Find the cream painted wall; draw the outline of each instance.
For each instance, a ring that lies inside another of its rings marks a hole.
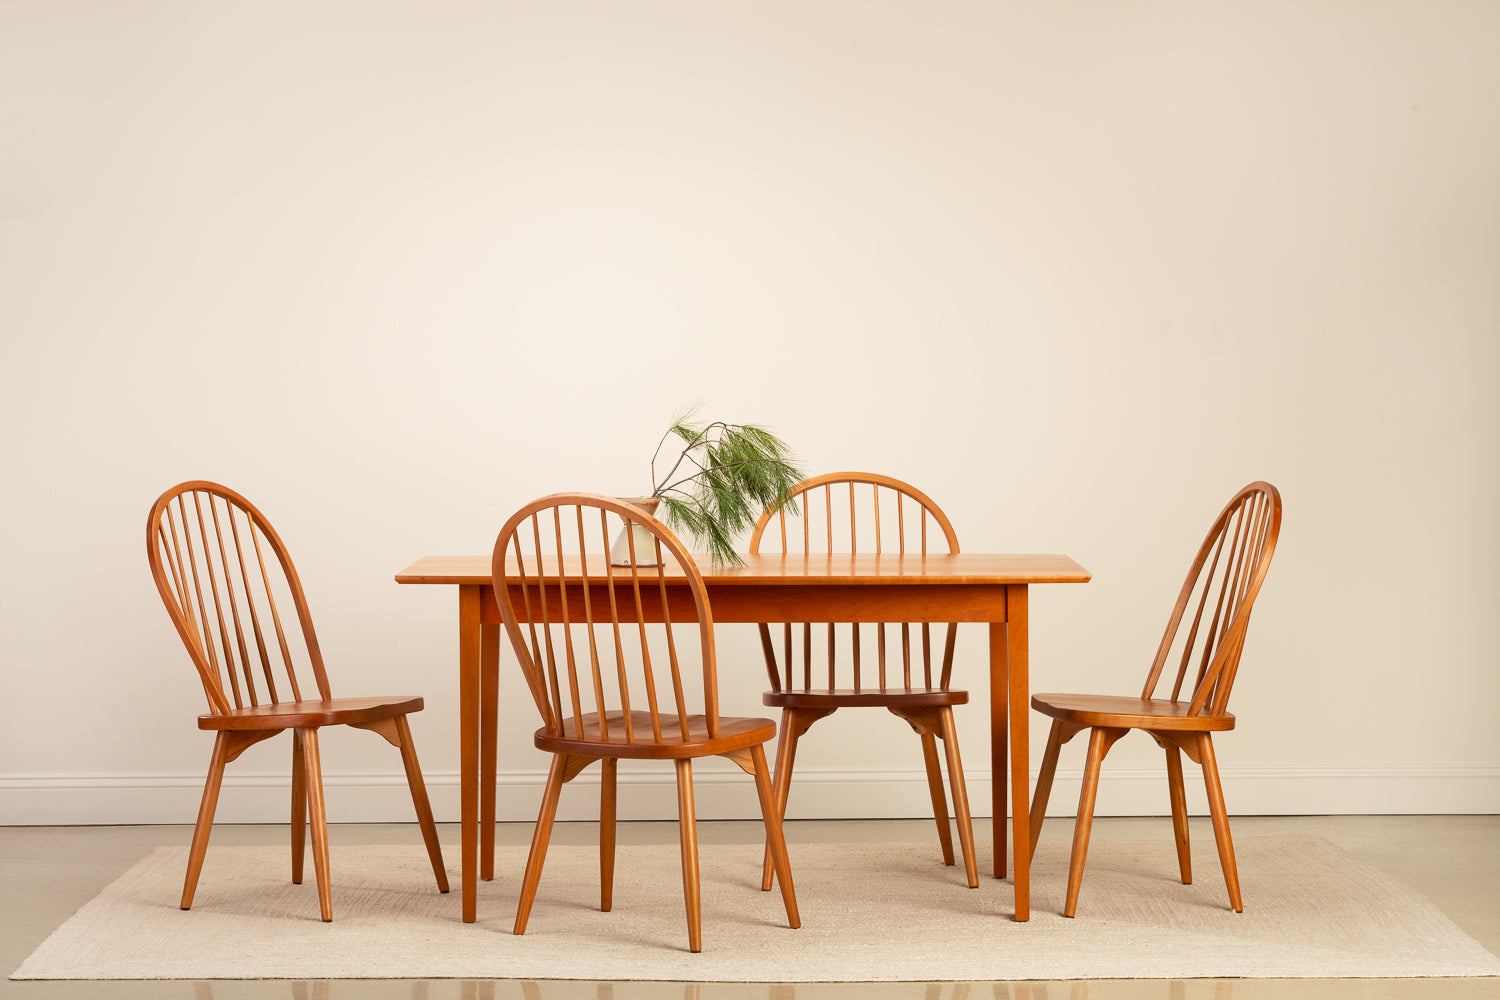
[[[1285,493],[1286,524],[1235,695],[1242,729],[1219,742],[1231,809],[1242,813],[1500,811],[1500,668],[1495,651],[1500,324],[1500,6],[1449,0],[1237,4],[726,3],[226,2],[8,0],[0,11],[0,392],[5,572],[0,575],[0,823],[184,821],[192,818],[209,744],[193,725],[201,697],[151,586],[141,549],[151,499],[181,478],[220,478],[258,500],[293,547],[341,690],[426,694],[415,729],[440,813],[456,817],[455,606],[452,593],[396,586],[392,574],[423,554],[486,552],[504,515],[533,496],[563,488],[635,493],[664,422],[695,398],[715,417],[774,424],[814,469],[871,468],[913,480],[946,507],[969,550],[1066,551],[1096,573],[1089,586],[1042,588],[1033,596],[1034,687],[1129,692],[1138,684],[1186,564],[1210,517],[1244,481],[1267,477]],[[916,746],[899,723],[849,717],[822,724],[804,747],[794,815],[922,815]],[[406,817],[396,756],[358,732],[324,743],[334,819]],[[288,749],[276,743],[238,762],[220,817],[269,821],[283,816]],[[1156,747],[1134,738],[1111,753],[1101,812],[1165,811]],[[544,763],[529,745],[530,707],[505,708],[503,811],[532,816]],[[726,709],[757,710],[760,685],[753,632],[722,630]],[[973,796],[988,795],[984,710],[960,716]],[[703,815],[750,815],[748,783],[702,778]],[[631,815],[670,815],[666,775],[633,776]],[[959,668],[982,694],[982,633],[965,632]]]

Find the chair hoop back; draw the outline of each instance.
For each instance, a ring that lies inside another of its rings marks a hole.
[[[1177,661],[1170,700],[1179,701],[1185,685],[1191,684],[1190,715],[1224,715],[1237,672],[1251,613],[1274,554],[1281,524],[1282,502],[1277,488],[1264,481],[1247,484],[1221,511],[1197,552],[1172,613],[1144,687],[1142,698],[1151,698],[1170,661]]]
[[[236,709],[331,696],[323,662],[300,580],[279,535],[256,507],[235,491],[209,481],[187,481],[168,490],[156,500],[147,518],[147,556],[158,592],[198,671],[212,714],[227,715]],[[299,660],[304,681],[309,670],[315,683],[309,688],[299,680]]]
[[[752,555],[764,550],[789,554],[846,552],[855,555],[959,553],[958,537],[945,513],[926,494],[901,480],[879,474],[847,471],[818,475],[796,485],[781,506],[762,513],[748,545]],[[919,624],[919,662],[914,663],[912,623],[889,623],[900,630],[899,665],[887,653],[887,624],[826,626],[826,642],[814,642],[812,623],[784,624],[779,665],[769,626],[759,626],[772,691],[852,691],[909,692],[919,688],[948,690],[957,628],[949,622],[940,653],[935,653],[930,623]],[[874,670],[867,669],[862,636],[873,628],[875,640]],[[840,634],[847,636],[849,652],[847,666],[837,654]],[[788,506],[801,527],[788,526]]]
[[[587,738],[624,744],[688,741],[690,717],[705,720],[709,737],[719,737],[719,712],[712,616],[703,579],[692,557],[664,524],[640,508],[620,500],[592,494],[564,493],[541,498],[520,508],[500,530],[492,555],[492,583],[505,627],[547,733],[560,738],[586,738],[585,716],[597,716],[599,729]],[[611,539],[622,530],[630,540],[631,565],[611,565]],[[687,668],[689,644],[678,637],[696,627],[701,671],[696,677]],[[645,531],[650,552],[641,552],[627,522]],[[682,587],[666,585],[674,577],[685,577],[691,600],[683,600]],[[648,720],[643,732],[634,720]]]
[[[836,472],[812,477],[794,486],[783,505],[763,512],[756,524],[749,545],[750,554],[759,554],[763,544],[785,553],[838,552],[877,554],[892,551],[899,553],[959,552],[959,542],[950,521],[934,501],[913,486],[892,477],[862,472]],[[788,533],[786,507],[791,506],[802,527],[800,542],[795,529]],[[914,532],[908,530],[908,514],[918,515]],[[767,539],[766,531],[774,519],[778,530]],[[942,532],[941,542],[929,528],[929,523]],[[820,520],[824,531],[812,530]]]

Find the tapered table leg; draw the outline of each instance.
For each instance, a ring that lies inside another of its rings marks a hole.
[[[480,605],[482,588],[476,585],[461,585],[459,589],[459,676],[461,819],[461,865],[462,921],[475,922],[477,915],[477,899],[479,803],[481,668],[481,638]]]
[[[1007,785],[1008,755],[1007,749],[1008,717],[1007,625],[1001,621],[989,625],[990,695],[990,737],[991,745],[993,874],[997,880],[1007,875],[1007,824],[1008,818]]]
[[[1029,665],[1028,586],[1012,585],[1007,588],[1006,662],[1009,711],[1010,777],[1012,800],[1013,869],[1016,921],[1028,921],[1030,914],[1029,883],[1031,854],[1030,850],[1029,783]]]
[[[494,876],[496,805],[498,713],[498,673],[500,629],[497,624],[481,624],[480,700],[480,819],[479,842],[481,879],[492,880]]]

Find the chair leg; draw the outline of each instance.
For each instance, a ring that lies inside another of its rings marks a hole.
[[[1039,774],[1029,814],[1030,838],[1030,850],[1034,857],[1052,788],[1061,747],[1082,731],[1083,727],[1054,719],[1049,734],[1048,742]]]
[[[701,920],[701,896],[691,764],[689,759],[684,758],[675,760],[678,797],[679,826],[681,845],[682,869],[690,951],[696,953],[702,951]]]
[[[433,815],[411,734],[407,716],[396,716],[395,722],[402,759],[420,829],[439,890],[443,893],[449,892],[449,885]]]
[[[601,911],[610,911],[612,907],[612,893],[616,848],[617,758],[603,758],[602,763],[600,822]]]
[[[942,728],[940,734],[946,748],[948,769],[968,885],[972,888],[978,888],[977,864],[970,811],[954,723],[952,708],[946,705],[939,713]]]
[[[921,729],[920,735],[929,790],[943,858],[945,865],[955,865],[955,859],[946,800],[936,747],[936,739],[929,729]]]
[[[1030,851],[1034,858],[1054,778],[1062,743],[1062,720],[1053,719],[1047,743],[1033,796],[1029,820],[1031,842]]]
[[[784,821],[799,734],[798,729],[800,719],[796,709],[785,708],[782,712],[777,748],[777,758],[773,783],[778,821]],[[771,847],[768,840],[763,859],[762,891],[770,891],[773,883],[774,869]]]
[[[1225,804],[1210,735],[1204,732],[1199,738],[1199,749],[1215,837],[1232,908],[1236,913],[1243,910],[1240,888]]]
[[[1170,798],[1175,840],[1182,884],[1192,884],[1188,819],[1186,806],[1181,753],[1177,746],[1168,746],[1166,752]]]
[[[290,837],[292,869],[292,883],[300,885],[303,881],[306,838],[306,815],[307,809],[305,764],[300,744],[293,738]]]
[[[777,878],[781,888],[790,928],[800,928],[800,916],[797,907],[782,823],[777,811],[768,767],[762,746],[758,745],[751,748],[751,756],[759,801]]]
[[[1068,917],[1075,916],[1089,840],[1102,762],[1110,747],[1126,730],[1096,727],[1091,729],[1089,747],[1075,828],[1064,913]]]
[[[565,780],[567,756],[563,754],[554,754],[548,776],[523,879],[513,933],[517,935],[524,934],[536,893],[548,846],[562,786]]]
[[[322,921],[332,921],[332,908],[328,838],[317,728],[297,729],[295,734],[303,755],[312,840],[314,864]]]
[[[190,850],[189,859],[180,906],[184,910],[190,909],[205,857],[225,767],[228,761],[230,752],[230,734],[222,731],[217,733]]]

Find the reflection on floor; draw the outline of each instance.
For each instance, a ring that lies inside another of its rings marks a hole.
[[[821,994],[830,984],[711,984],[646,982],[624,983],[580,983],[569,981],[461,981],[413,981],[408,984],[410,1000],[551,1000],[706,1000],[731,997],[741,1000],[796,1000]],[[942,983],[894,984],[913,1000],[1088,1000],[1091,984],[1083,981],[1070,983]],[[1171,1000],[1233,1000],[1237,980],[1207,980],[1203,981],[1156,981],[1149,986],[1153,992],[1137,994]],[[258,995],[287,997],[291,1000],[335,1000],[363,995],[369,984],[357,981],[285,983],[285,993]],[[217,1000],[229,996],[224,983],[193,983],[195,1000]],[[868,985],[841,984],[844,990],[871,989]]]

